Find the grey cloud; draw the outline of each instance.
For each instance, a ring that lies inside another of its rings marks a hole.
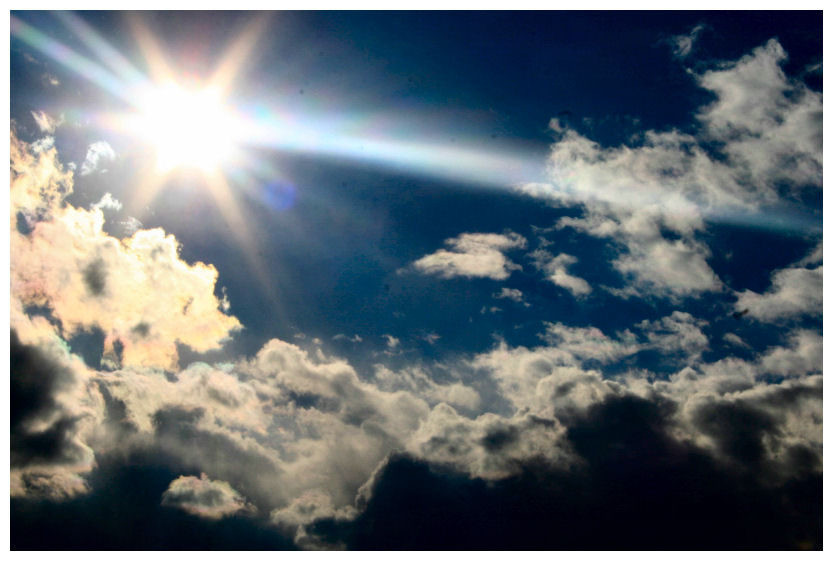
[[[22,342],[16,330],[12,328],[10,336],[10,428],[11,496],[44,496],[52,498],[65,498],[86,492],[88,486],[82,477],[94,467],[94,454],[86,440],[89,428],[98,422],[101,413],[94,389],[87,384],[84,364],[76,357],[72,357],[58,341],[38,341],[35,345]]]
[[[699,360],[703,352],[709,349],[709,341],[701,329],[707,325],[705,320],[697,319],[687,312],[675,311],[670,315],[656,321],[650,322],[646,320],[639,324],[640,329],[644,330],[650,346],[651,346],[666,354],[679,352],[684,354],[687,360]]]

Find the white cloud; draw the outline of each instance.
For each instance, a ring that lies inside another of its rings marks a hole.
[[[111,146],[105,141],[97,141],[89,146],[87,152],[85,159],[81,166],[80,175],[88,175],[96,171],[106,171],[100,166],[106,161],[113,161],[116,156],[115,152]]]
[[[784,376],[803,376],[813,373],[822,373],[823,341],[821,334],[808,330],[799,330],[790,334],[788,347],[773,347],[758,360],[762,373]]]
[[[479,277],[497,280],[504,280],[509,277],[512,271],[522,268],[506,258],[503,252],[514,249],[525,248],[526,239],[512,231],[505,234],[465,233],[445,241],[450,250],[442,249],[418,259],[413,265],[417,270],[427,274],[435,274],[447,279],[459,276],[470,278]]]
[[[58,126],[62,123],[63,119],[56,119],[52,117],[44,111],[32,111],[31,114],[41,132],[49,134],[53,134]]]
[[[214,292],[217,270],[201,263],[190,265],[179,259],[177,240],[161,230],[139,230],[125,240],[114,239],[103,231],[104,217],[99,209],[86,210],[60,204],[72,189],[72,178],[59,164],[54,149],[34,154],[12,135],[11,235],[11,291],[26,305],[48,306],[66,335],[95,327],[105,332],[105,358],[116,365],[144,365],[176,370],[178,341],[200,352],[218,348],[240,324],[236,318],[223,314]],[[17,211],[40,219],[30,233],[22,234],[15,227]]]
[[[567,272],[567,268],[577,262],[577,258],[571,255],[565,254],[561,254],[554,256],[546,250],[542,249],[538,249],[530,254],[536,267],[547,275],[547,279],[555,284],[569,290],[576,297],[582,297],[588,295],[592,290],[589,284],[582,278],[571,275]]]
[[[199,478],[192,476],[182,476],[172,481],[162,496],[162,504],[168,506],[179,508],[191,514],[204,518],[217,519],[243,512],[252,511],[253,509],[240,494],[231,487],[227,482],[210,480],[203,472]]]
[[[102,197],[97,203],[93,204],[91,208],[96,209],[105,209],[117,211],[121,210],[123,206],[121,202],[114,198],[110,192],[106,192]]]
[[[630,284],[616,293],[624,295],[655,295],[679,298],[722,289],[722,285],[708,264],[710,251],[696,234],[705,229],[704,217],[726,219],[733,214],[755,213],[764,205],[776,205],[783,197],[821,188],[821,96],[786,77],[780,67],[786,56],[778,41],[772,40],[741,59],[696,76],[700,86],[715,93],[717,99],[698,113],[699,130],[692,134],[676,131],[647,131],[628,145],[606,148],[553,120],[550,126],[558,136],[549,160],[549,182],[523,186],[521,191],[560,204],[585,206],[584,217],[561,219],[558,226],[573,228],[597,237],[609,238],[623,250],[612,262]]]
[[[770,287],[765,293],[761,294],[748,290],[739,293],[735,308],[739,311],[748,310],[748,315],[760,321],[770,322],[802,315],[816,315],[821,316],[823,300],[823,267],[819,266],[813,269],[799,268],[789,268],[776,271],[772,276],[772,283]]]

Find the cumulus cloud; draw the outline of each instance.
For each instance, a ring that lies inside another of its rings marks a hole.
[[[214,293],[217,270],[201,263],[191,265],[179,260],[177,240],[159,229],[137,231],[129,238],[120,241],[103,232],[104,217],[100,209],[85,210],[62,204],[64,196],[72,190],[71,175],[65,172],[57,161],[54,149],[35,155],[12,134],[12,199],[13,224],[25,219],[26,226],[12,229],[11,285],[13,293],[26,305],[47,306],[66,334],[97,327],[105,333],[106,360],[112,365],[143,365],[175,369],[177,358],[176,341],[201,352],[219,347],[232,331],[241,326],[235,318],[224,314]]]
[[[584,279],[571,275],[567,272],[567,268],[577,262],[577,258],[571,255],[565,254],[560,254],[554,257],[548,250],[540,249],[533,252],[531,256],[537,268],[547,275],[547,279],[555,284],[568,290],[576,297],[582,297],[587,295],[593,290],[590,286]]]
[[[441,249],[414,262],[413,265],[417,270],[426,274],[435,274],[443,278],[461,277],[472,278],[479,277],[497,280],[504,280],[509,277],[512,271],[522,268],[505,257],[504,252],[526,247],[526,239],[512,231],[505,234],[465,233],[445,241],[449,249]]]
[[[252,510],[251,505],[247,504],[246,500],[226,482],[210,480],[203,472],[199,478],[192,476],[182,476],[172,481],[162,496],[162,504],[181,509],[193,515],[211,519],[217,519]]]
[[[85,159],[81,166],[80,175],[88,175],[96,171],[107,171],[101,166],[106,162],[114,160],[116,156],[115,152],[111,146],[105,141],[97,141],[89,146],[87,152]]]

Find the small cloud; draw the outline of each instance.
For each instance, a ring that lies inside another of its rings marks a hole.
[[[54,148],[54,137],[50,136],[46,136],[34,142],[31,146],[32,152],[36,154],[40,154]]]
[[[741,338],[737,335],[733,333],[727,333],[723,335],[723,340],[732,345],[733,345],[745,348],[750,348],[750,346]]]
[[[128,237],[132,235],[139,230],[142,229],[143,225],[139,220],[134,217],[128,217],[128,218],[118,223],[121,228],[123,235]]]
[[[41,132],[49,134],[55,133],[56,128],[64,121],[61,119],[55,119],[43,111],[32,111],[31,114]]]
[[[388,349],[393,350],[397,349],[400,345],[400,340],[392,335],[386,334],[381,336],[386,340],[386,342]]]
[[[571,275],[567,272],[567,268],[577,262],[577,258],[571,255],[561,254],[554,256],[546,250],[539,249],[530,254],[536,267],[541,271],[548,275],[547,277],[551,282],[568,290],[576,297],[582,297],[587,295],[593,290],[590,286],[584,279]]]
[[[99,165],[104,161],[113,161],[115,158],[115,153],[111,146],[105,141],[99,141],[89,145],[85,160],[81,167],[81,175],[88,175],[99,169]],[[107,171],[102,168],[101,171]]]
[[[503,287],[500,292],[493,294],[493,298],[498,299],[508,299],[518,303],[522,304],[526,307],[530,307],[530,303],[526,302],[524,297],[523,292],[517,289]]]
[[[426,341],[428,344],[433,345],[442,337],[436,333],[432,333],[425,334],[422,338],[422,339]]]
[[[506,258],[503,252],[514,249],[525,248],[527,243],[525,238],[513,232],[502,234],[478,233],[465,233],[444,242],[451,250],[441,249],[414,262],[413,267],[426,274],[435,274],[446,279],[459,276],[470,278],[489,278],[495,280],[503,280],[509,277],[512,271],[522,268]]]
[[[772,283],[769,289],[762,295],[747,289],[738,294],[738,298],[734,308],[739,311],[747,311],[749,316],[763,322],[771,322],[804,315],[820,316],[822,312],[823,296],[823,266],[812,268],[787,268],[776,271],[772,276]],[[811,254],[807,259],[814,259]]]
[[[358,343],[363,341],[362,337],[355,333],[351,338],[344,334],[340,333],[332,337],[335,340],[343,340],[348,341],[354,343]]]
[[[106,192],[98,202],[92,205],[92,209],[98,209],[105,210],[103,209],[118,211],[122,209],[123,205],[108,192]]]
[[[61,83],[59,79],[53,75],[45,73],[40,77],[44,85],[55,87],[59,86]]]
[[[204,472],[199,478],[192,476],[182,476],[172,481],[168,488],[162,495],[162,505],[179,508],[189,513],[203,518],[218,519],[242,512],[249,512],[254,511],[254,507],[247,503],[245,499],[226,482],[210,480]]]
[[[699,36],[706,27],[702,24],[697,24],[688,34],[684,34],[671,37],[668,41],[672,48],[675,57],[682,59],[687,57],[690,55]]]

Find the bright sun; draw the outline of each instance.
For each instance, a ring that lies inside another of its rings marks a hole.
[[[219,93],[214,89],[189,90],[173,82],[150,87],[141,97],[140,110],[131,126],[132,131],[154,148],[157,170],[164,173],[181,168],[189,168],[208,173],[216,171],[229,162],[235,152],[237,141],[240,137],[240,122],[229,108],[225,106]]]

